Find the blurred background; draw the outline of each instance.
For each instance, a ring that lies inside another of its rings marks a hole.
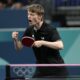
[[[80,57],[79,59],[80,53],[79,55],[80,51],[80,44],[79,46],[80,38],[80,0],[39,0],[41,1],[37,0],[0,0],[0,55],[1,61],[0,59],[0,64],[2,64],[2,58],[5,62],[5,58],[2,57],[6,57],[7,59],[7,55],[8,57],[11,56],[10,57],[13,55],[16,56],[16,55],[20,57],[20,55],[22,55],[21,56],[27,52],[29,53],[33,53],[32,50],[31,49],[26,51],[27,50],[22,50],[22,52],[20,50],[20,53],[22,53],[23,51],[23,54],[16,54],[14,53],[17,53],[14,48],[13,41],[11,37],[11,33],[14,31],[19,31],[20,33],[19,37],[21,37],[23,32],[24,32],[25,28],[28,27],[27,12],[25,9],[27,6],[27,5],[31,4],[36,3],[43,5],[43,6],[45,9],[45,20],[46,22],[51,24],[52,26],[57,28],[58,29],[63,41],[64,41],[64,50],[61,51],[61,55],[62,55],[66,63],[71,63],[69,64],[75,63],[73,64],[78,63],[80,63]],[[27,58],[26,62],[31,61],[32,64],[33,59],[32,58],[29,60]],[[30,54],[26,54],[26,59],[27,57],[27,55],[31,55]],[[31,51],[32,52],[29,52],[27,51]],[[9,53],[9,56],[8,56],[8,55]],[[17,62],[16,60],[15,62]],[[25,55],[24,56],[25,58]],[[32,61],[31,60],[32,59]]]
[[[80,19],[80,0],[0,0],[0,10],[8,8],[12,10],[13,9],[20,9],[24,7],[24,8],[28,5],[30,4],[37,3],[41,4],[45,9],[45,20],[48,22],[52,22],[53,24],[53,21],[56,26],[67,27],[79,27],[80,25],[80,21],[79,23]]]
[[[27,12],[26,13],[25,9],[27,6],[27,5],[35,3],[41,4],[45,9],[45,21],[50,24],[54,27],[56,27],[58,30],[64,43],[64,50],[61,50],[61,55],[65,61],[66,64],[80,64],[80,44],[79,46],[80,40],[80,0],[0,0],[0,66],[8,64],[24,64],[31,63],[31,64],[35,63],[36,60],[34,55],[32,49],[24,47],[21,51],[17,52],[14,48],[13,39],[12,41],[11,33],[14,31],[19,31],[19,38],[21,37],[26,27],[28,27]],[[3,70],[4,72],[4,67],[0,67],[0,70]],[[0,72],[1,76],[2,74],[2,72]],[[2,80],[4,80],[3,78]]]

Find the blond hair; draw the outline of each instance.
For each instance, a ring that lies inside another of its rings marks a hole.
[[[39,15],[44,15],[44,7],[43,9],[42,5],[38,4],[33,4],[28,6],[27,5],[27,10],[31,12],[36,13]]]

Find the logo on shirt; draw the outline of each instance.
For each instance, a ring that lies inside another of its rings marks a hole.
[[[46,38],[42,37],[41,36],[41,40],[44,40]]]
[[[34,39],[34,34],[32,36]]]

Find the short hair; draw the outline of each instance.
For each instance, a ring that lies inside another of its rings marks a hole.
[[[39,15],[44,15],[44,9],[42,5],[38,4],[34,4],[27,6],[27,10],[31,12],[36,13]]]

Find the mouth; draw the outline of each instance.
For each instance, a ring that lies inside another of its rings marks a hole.
[[[31,20],[29,20],[29,25],[33,25]]]
[[[30,23],[33,21],[29,20],[29,24]]]

